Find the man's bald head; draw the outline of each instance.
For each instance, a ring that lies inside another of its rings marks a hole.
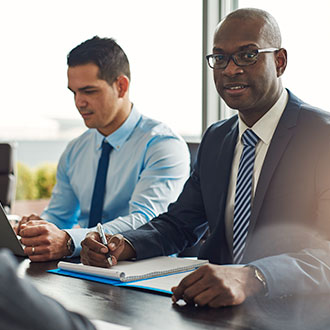
[[[264,25],[262,31],[262,36],[265,41],[272,47],[281,48],[282,39],[281,38],[281,33],[278,25],[275,19],[272,15],[265,11],[260,9],[252,8],[242,8],[228,14],[219,24],[215,32],[215,36],[216,35],[221,26],[227,22],[231,20],[254,20],[264,22]]]

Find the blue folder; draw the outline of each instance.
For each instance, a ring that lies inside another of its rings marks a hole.
[[[102,283],[115,286],[128,287],[133,287],[164,293],[168,295],[172,295],[172,292],[168,290],[165,290],[152,287],[144,286],[143,283],[146,280],[142,280],[127,282],[122,282],[118,280],[111,279],[93,275],[86,274],[75,272],[59,269],[48,270],[47,272],[61,275],[73,277],[88,280]],[[171,276],[169,275],[164,275],[167,276]]]

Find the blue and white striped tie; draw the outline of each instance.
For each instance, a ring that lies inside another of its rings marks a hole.
[[[248,231],[251,212],[252,187],[252,183],[255,155],[255,147],[259,140],[258,136],[251,130],[247,129],[242,136],[242,141],[244,146],[240,160],[237,178],[234,208],[233,233],[233,260],[235,264],[239,264],[242,259],[247,235]]]

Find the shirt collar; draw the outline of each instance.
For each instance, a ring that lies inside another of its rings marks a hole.
[[[241,137],[243,133],[244,133],[246,129],[251,129],[266,145],[270,144],[270,142],[280,119],[288,101],[288,92],[284,88],[281,95],[277,101],[266,114],[262,117],[250,128],[243,122],[239,116],[239,138],[241,142]]]
[[[96,130],[96,147],[97,149],[101,148],[103,140],[104,139],[106,139],[109,144],[115,149],[119,150],[129,137],[133,131],[139,121],[141,117],[141,115],[138,111],[134,105],[133,105],[132,109],[128,117],[122,125],[114,132],[105,138],[101,133]]]

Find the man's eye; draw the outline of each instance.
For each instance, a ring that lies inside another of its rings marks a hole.
[[[245,52],[241,53],[241,58],[244,59],[251,60],[249,59],[254,59],[256,55],[256,53],[254,52]]]
[[[216,54],[218,55],[214,55],[214,61],[216,62],[220,62],[224,60],[225,59],[225,55],[221,54]]]
[[[84,93],[87,94],[92,94],[96,92],[95,90],[85,90]]]

